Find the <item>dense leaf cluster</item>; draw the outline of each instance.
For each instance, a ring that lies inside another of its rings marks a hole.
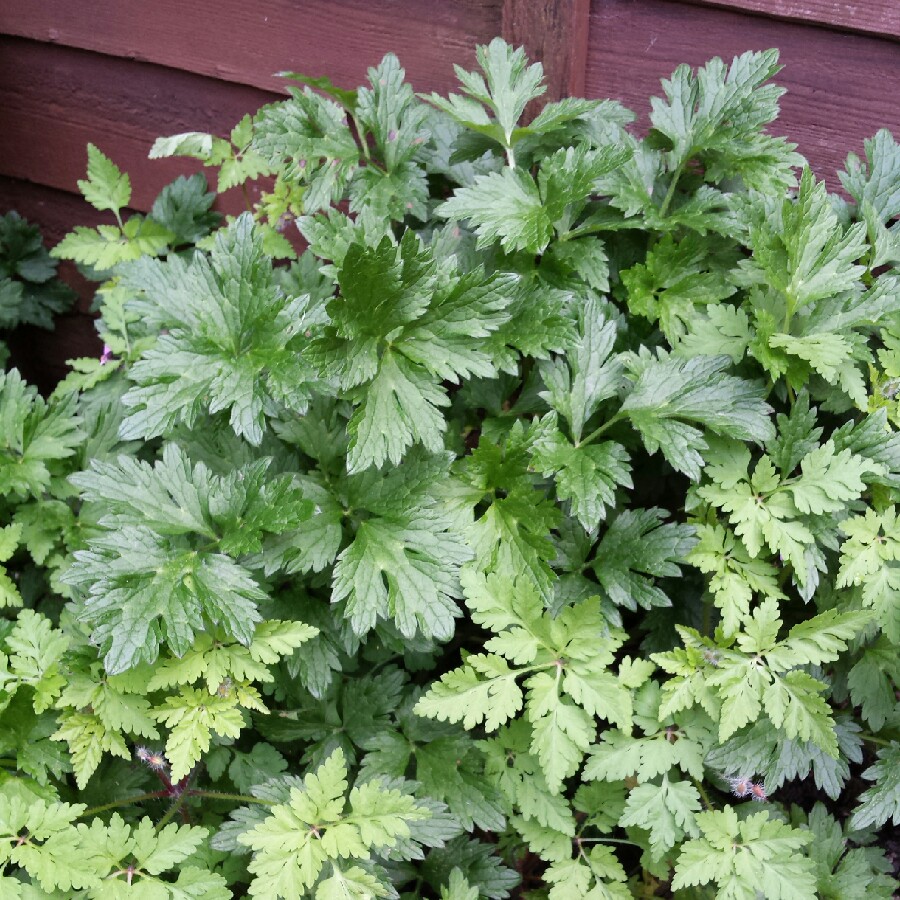
[[[0,218],[0,331],[7,332],[21,325],[30,325],[52,330],[54,317],[68,308],[74,299],[74,292],[57,277],[58,261],[50,256],[38,228],[14,212],[9,212]],[[5,341],[0,344],[0,361],[6,363],[9,353]]]
[[[353,92],[295,74],[289,97],[240,122],[228,139],[193,132],[159,139],[151,156],[188,155],[218,169],[219,191],[268,175],[275,183],[254,210],[221,224],[200,174],[167,186],[148,215],[121,216],[131,199],[130,179],[92,145],[82,194],[115,222],[76,230],[52,251],[95,278],[103,358],[80,361],[48,400],[11,371],[0,377],[0,604],[0,895],[12,898],[397,898],[583,900],[659,896],[785,899],[891,897],[895,888],[881,830],[900,823],[900,523],[900,276],[900,147],[881,131],[840,175],[849,200],[827,192],[788,142],[767,132],[779,109],[774,50],[677,70],[651,102],[651,132],[639,141],[626,129],[633,115],[614,101],[559,100],[526,124],[522,111],[543,92],[541,68],[498,39],[477,51],[480,72],[458,71],[461,94],[416,96],[391,55]],[[14,276],[41,285],[53,271],[30,231],[8,216],[0,234]],[[285,234],[298,228],[306,249],[299,256]],[[56,308],[33,300],[19,319]],[[27,291],[7,278],[3,297]]]

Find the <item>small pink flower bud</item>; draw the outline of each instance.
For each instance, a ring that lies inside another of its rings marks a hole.
[[[135,756],[149,768],[155,771],[163,771],[168,768],[168,764],[164,756],[161,752],[151,750],[146,747],[140,746],[135,749]]]
[[[743,798],[751,794],[753,783],[750,778],[740,776],[729,779],[729,784],[735,796]]]

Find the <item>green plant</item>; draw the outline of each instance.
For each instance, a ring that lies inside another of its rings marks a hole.
[[[0,330],[9,331],[25,323],[47,329],[53,329],[53,317],[65,311],[71,304],[75,296],[71,289],[56,277],[57,261],[50,257],[38,228],[14,212],[10,212],[0,218]],[[4,362],[8,359],[8,349],[4,343],[0,343],[0,359]]]
[[[116,215],[117,225],[68,237],[54,252],[102,270],[98,301],[105,359],[81,361],[46,403],[10,371],[0,387],[0,482],[8,518],[0,546],[10,570],[3,625],[0,812],[3,896],[203,898],[529,897],[562,900],[663,896],[749,898],[890,897],[895,887],[878,829],[900,820],[898,540],[900,281],[895,273],[900,147],[881,131],[841,177],[852,202],[826,193],[788,142],[763,130],[777,117],[774,50],[677,70],[652,103],[652,131],[641,141],[625,131],[632,114],[614,102],[563,99],[523,125],[522,110],[543,91],[541,68],[499,40],[477,50],[482,73],[459,72],[462,95],[416,97],[392,55],[354,92],[295,75],[291,96],[239,124],[229,141],[196,133],[160,139],[153,155],[184,154],[219,167],[223,189],[265,173],[276,180],[258,207],[212,232],[205,183],[182,181],[149,219],[121,221],[131,185],[110,160],[91,148],[85,198]],[[297,258],[277,229],[294,219],[310,248]]]

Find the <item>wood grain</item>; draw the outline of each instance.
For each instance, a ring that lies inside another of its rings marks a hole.
[[[66,0],[4,0],[0,7],[0,32],[157,64],[279,92],[283,84],[273,73],[286,70],[327,76],[344,87],[354,87],[363,81],[367,70],[391,50],[399,55],[413,86],[422,91],[445,91],[456,86],[452,63],[467,65],[474,61],[474,44],[487,42],[500,31],[502,0],[346,0],[266,0],[265,4],[240,0],[218,0],[214,3],[178,0],[91,0],[89,7]]]
[[[502,34],[505,40],[516,46],[524,46],[530,59],[542,62],[547,80],[547,92],[539,101],[540,105],[569,96],[582,96],[584,91],[589,29],[590,0],[504,0],[502,15]]]
[[[744,11],[758,13],[777,18],[810,22],[849,31],[866,33],[900,40],[900,4],[895,0],[689,0],[699,5],[724,7]]]
[[[0,88],[3,100],[3,126],[0,130],[0,174],[77,193],[77,180],[85,176],[87,142],[93,142],[131,176],[133,191],[132,205],[138,210],[148,210],[159,190],[176,176],[202,170],[200,162],[186,159],[150,160],[147,153],[156,137],[188,130],[199,130],[225,135],[244,114],[255,111],[278,95],[157,66],[14,38],[0,37]],[[245,203],[236,189],[220,197],[220,208],[228,212],[239,212]],[[214,178],[216,170],[206,170]]]
[[[782,114],[771,130],[794,140],[820,177],[825,177],[833,190],[840,187],[834,172],[843,167],[848,151],[862,152],[862,140],[884,126],[900,136],[900,109],[892,86],[900,85],[900,51],[894,43],[860,35],[843,34],[802,24],[742,15],[732,11],[654,0],[593,0],[586,84],[587,96],[617,98],[638,113],[638,131],[648,127],[649,96],[662,96],[660,77],[667,77],[680,62],[698,66],[716,55],[728,59],[744,51],[779,47],[784,68],[775,79],[789,90],[781,102]]]

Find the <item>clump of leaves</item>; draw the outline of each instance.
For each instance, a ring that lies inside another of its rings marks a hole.
[[[68,309],[75,297],[74,292],[57,277],[57,261],[50,256],[38,227],[30,223],[15,212],[9,212],[0,218],[0,330],[9,331],[24,323],[52,330],[54,317]],[[0,358],[5,361],[9,353],[4,343],[0,348]]]
[[[898,216],[900,147],[881,131],[841,177],[852,202],[828,194],[787,140],[769,134],[780,96],[774,50],[677,70],[651,102],[651,133],[640,141],[625,130],[633,115],[614,102],[565,98],[523,122],[523,110],[543,92],[541,68],[498,39],[476,53],[481,72],[458,71],[461,93],[417,98],[392,55],[355,92],[293,74],[289,97],[240,122],[228,139],[193,132],[159,139],[152,155],[189,155],[219,169],[220,190],[266,174],[275,184],[255,209],[217,228],[204,179],[179,179],[145,217],[124,218],[131,182],[94,147],[82,192],[117,224],[77,230],[53,252],[94,268],[105,358],[82,361],[46,402],[10,371],[0,386],[3,602],[12,609],[0,627],[0,884],[5,896],[355,898],[787,898],[893,896],[882,830],[899,823],[900,472]],[[295,224],[309,248],[297,258],[277,229]]]

